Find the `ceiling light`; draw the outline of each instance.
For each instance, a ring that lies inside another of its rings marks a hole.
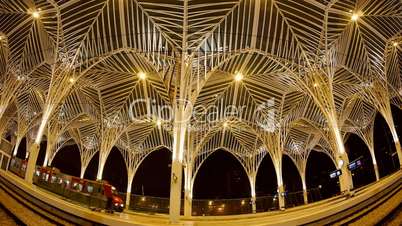
[[[162,123],[160,119],[158,119],[156,123],[158,125],[156,126],[161,126]]]
[[[341,168],[342,168],[343,164],[344,166],[344,162],[341,158],[339,161],[338,159],[338,167]]]
[[[354,13],[351,18],[352,21],[357,21],[359,17],[359,15],[355,13]]]
[[[40,18],[40,12],[36,10],[34,10],[34,12],[33,10],[31,14],[32,16],[32,17],[36,19]]]
[[[313,87],[314,85],[314,87],[318,87],[318,83],[314,83]]]
[[[75,79],[74,78],[70,78],[69,81],[70,83],[74,83],[75,81]]]
[[[398,46],[398,42],[393,42],[393,46],[396,47]]]
[[[238,71],[235,75],[234,79],[236,80],[234,81],[241,81],[243,78],[243,74],[239,72]]]
[[[228,125],[227,121],[226,123],[225,121],[223,124],[224,127],[227,127]]]
[[[139,79],[144,80],[145,80],[147,76],[146,75],[144,72],[139,72],[138,75]]]

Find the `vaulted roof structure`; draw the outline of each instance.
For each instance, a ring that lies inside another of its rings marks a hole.
[[[27,134],[38,142],[45,136],[48,142],[47,157],[50,161],[63,145],[78,144],[84,169],[96,152],[100,152],[100,165],[105,162],[112,147],[117,146],[123,154],[127,167],[132,174],[149,152],[161,147],[174,148],[177,109],[183,106],[186,127],[183,158],[190,169],[188,173],[195,174],[202,163],[214,150],[222,148],[232,153],[242,164],[249,175],[255,175],[263,156],[270,155],[276,166],[280,166],[282,153],[289,155],[302,173],[310,151],[314,149],[328,154],[335,160],[339,142],[351,132],[360,135],[368,145],[372,145],[372,129],[376,112],[380,112],[392,128],[391,103],[401,108],[402,98],[402,4],[400,0],[308,0],[302,1],[280,0],[86,0],[1,0],[0,5],[0,116],[2,133],[16,133],[18,142]]]

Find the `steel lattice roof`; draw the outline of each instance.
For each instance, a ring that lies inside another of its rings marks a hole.
[[[196,108],[205,107],[208,113],[214,112],[212,106],[218,106],[216,120],[206,120],[208,115],[193,115],[189,122],[185,155],[188,162],[193,162],[194,173],[206,157],[216,149],[223,148],[233,153],[249,173],[255,171],[265,154],[270,154],[274,160],[282,153],[289,154],[302,172],[309,153],[313,149],[333,155],[333,142],[328,137],[328,115],[334,115],[344,135],[350,132],[358,134],[368,145],[372,144],[374,118],[377,111],[386,116],[390,114],[390,102],[401,108],[402,84],[402,4],[400,0],[343,1],[311,0],[300,1],[280,0],[245,0],[239,1],[183,0],[34,0],[19,1],[0,0],[0,84],[0,117],[3,131],[9,129],[21,139],[28,133],[33,139],[42,118],[49,118],[45,131],[52,157],[63,146],[76,142],[80,148],[82,164],[87,165],[98,149],[106,158],[112,147],[117,145],[123,154],[128,168],[133,171],[149,152],[163,146],[171,149],[173,144],[171,121],[156,123],[157,118],[168,118],[168,113],[146,116],[152,107],[173,104],[178,100],[181,83],[186,87],[185,98]],[[235,115],[224,115],[221,110],[230,105],[246,107]],[[273,119],[260,109],[268,100],[272,100],[269,110],[274,110]],[[179,75],[183,53],[186,58],[186,76],[184,80]],[[130,112],[130,105],[137,99],[151,99],[151,103],[142,102],[136,105],[134,113]],[[268,129],[261,126],[261,119],[268,118],[275,123]],[[237,82],[233,77],[240,73],[244,78]],[[146,80],[139,78],[139,73],[146,73]],[[35,12],[40,14],[39,18],[32,17]],[[354,14],[359,15],[355,21],[351,19]],[[132,113],[138,121],[132,121]]]

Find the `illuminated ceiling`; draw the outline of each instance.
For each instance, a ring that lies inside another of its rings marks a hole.
[[[333,155],[334,144],[327,130],[335,123],[344,135],[350,132],[356,133],[371,146],[375,113],[379,111],[385,118],[390,116],[390,103],[401,108],[402,82],[402,2],[397,0],[345,1],[307,0],[303,1],[273,0],[216,1],[206,0],[177,1],[169,0],[69,0],[16,1],[2,0],[0,5],[0,64],[1,82],[0,117],[4,132],[15,132],[19,140],[27,134],[34,140],[40,124],[45,120],[44,133],[47,139],[50,161],[60,148],[73,142],[79,145],[83,165],[87,165],[96,151],[100,150],[106,158],[113,146],[119,147],[129,168],[134,169],[149,152],[163,146],[171,149],[173,144],[172,123],[167,112],[156,114],[155,106],[171,106],[180,99],[189,102],[196,109],[206,108],[205,114],[192,115],[188,122],[185,159],[197,169],[211,152],[221,147],[233,153],[250,174],[255,171],[264,156],[269,153],[274,159],[283,153],[289,154],[302,172],[309,153],[313,149]],[[236,113],[222,114],[228,106],[238,107]],[[134,113],[130,108],[136,100],[151,100],[137,102]]]

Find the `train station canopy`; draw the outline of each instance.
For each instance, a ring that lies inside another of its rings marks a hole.
[[[187,175],[195,174],[204,160],[215,150],[224,149],[232,153],[243,165],[248,175],[253,178],[264,155],[270,155],[276,168],[280,168],[282,154],[289,155],[303,174],[309,153],[313,150],[325,152],[336,162],[345,152],[343,143],[349,133],[354,133],[361,137],[369,147],[373,147],[373,126],[376,113],[380,112],[390,127],[395,141],[398,142],[391,112],[391,104],[401,108],[402,88],[402,3],[398,0],[369,0],[365,1],[341,0],[309,0],[301,1],[279,0],[87,0],[14,0],[0,2],[0,107],[1,133],[16,134],[17,142],[26,136],[36,142],[47,141],[46,161],[51,162],[58,150],[66,145],[77,144],[80,150],[82,167],[86,167],[95,153],[99,151],[100,168],[102,168],[113,146],[118,147],[125,159],[129,175],[133,175],[141,161],[151,152],[163,146],[173,151],[173,157],[187,166]]]

